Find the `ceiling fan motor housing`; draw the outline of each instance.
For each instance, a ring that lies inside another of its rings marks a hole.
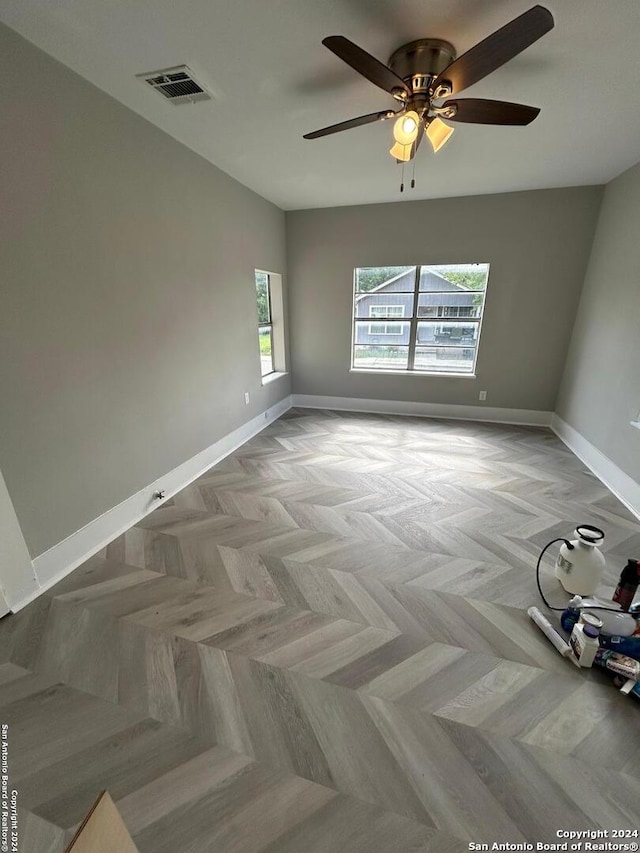
[[[391,56],[388,62],[389,68],[409,85],[414,94],[427,95],[430,85],[437,76],[456,59],[457,54],[454,47],[444,40],[424,38],[409,43],[398,48]]]

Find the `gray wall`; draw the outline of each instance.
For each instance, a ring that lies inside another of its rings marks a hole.
[[[605,192],[556,411],[559,416],[636,481],[640,483],[640,431],[630,426],[630,420],[637,420],[640,410],[640,163],[607,185]]]
[[[0,472],[0,616],[6,614],[8,608],[3,606],[4,600],[10,607],[20,602],[38,589],[38,584],[35,576],[26,544],[9,494],[1,470]]]
[[[478,404],[478,390],[488,390],[487,406],[553,411],[602,196],[602,187],[585,187],[472,197],[287,212],[287,250],[290,281],[290,319],[294,393],[454,404]],[[491,264],[476,378],[385,376],[349,372],[350,357],[353,269],[359,266],[457,263],[462,262],[487,262]]]
[[[6,28],[0,26],[0,194],[0,401],[0,465],[32,557],[37,555],[290,393],[288,376],[261,387],[253,268],[285,273],[285,229],[284,214]],[[244,390],[251,393],[251,405],[244,406]]]

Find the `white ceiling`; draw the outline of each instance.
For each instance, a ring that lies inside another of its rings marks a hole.
[[[393,98],[364,80],[320,44],[325,35],[343,34],[385,62],[396,47],[419,37],[440,37],[453,43],[459,54],[535,4],[535,0],[181,0],[0,0],[0,20],[247,186],[286,209],[444,197],[550,187],[604,183],[640,160],[640,0],[557,0],[548,4],[557,26],[525,52],[461,95],[509,100],[542,107],[541,115],[527,128],[507,128],[459,124],[451,142],[436,156],[424,145],[416,158],[416,188],[399,195],[400,167],[390,158],[391,123],[373,124],[312,142],[301,139],[304,132],[394,105]],[[215,94],[215,101],[175,107],[134,78],[136,74],[185,63]]]

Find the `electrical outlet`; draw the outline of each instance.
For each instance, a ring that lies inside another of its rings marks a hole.
[[[248,405],[250,401],[250,396],[248,391],[244,393],[244,400],[246,405]]]
[[[487,397],[487,391],[485,390],[479,392],[479,400],[482,401],[486,401]]]

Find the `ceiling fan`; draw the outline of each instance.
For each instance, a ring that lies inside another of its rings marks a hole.
[[[507,102],[474,98],[449,99],[493,72],[538,40],[554,26],[553,16],[546,8],[536,5],[487,37],[459,57],[451,43],[438,39],[424,38],[403,45],[394,52],[386,65],[343,36],[329,36],[321,42],[330,50],[364,77],[390,94],[400,103],[400,109],[380,111],[335,124],[304,135],[304,139],[315,139],[370,123],[395,119],[394,130],[395,143],[389,153],[399,162],[408,162],[413,158],[424,136],[428,137],[435,153],[446,143],[454,129],[443,121],[500,125],[527,125],[537,117],[540,108]]]

